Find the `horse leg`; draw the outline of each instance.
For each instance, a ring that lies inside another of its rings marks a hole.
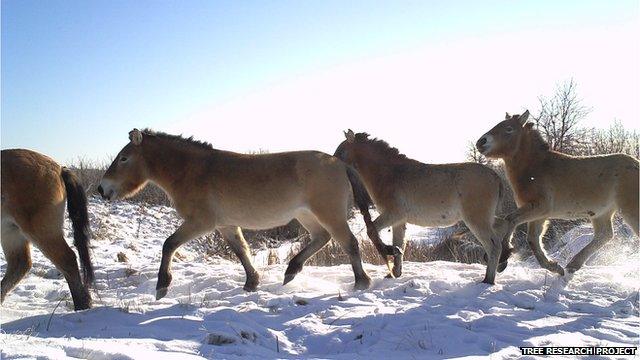
[[[402,267],[403,257],[406,246],[405,235],[406,227],[406,223],[403,223],[392,226],[393,238],[393,244],[394,248],[401,249],[396,255],[394,252],[394,259],[393,276],[397,278],[401,276],[402,272]]]
[[[527,225],[527,240],[539,264],[544,268],[552,272],[556,272],[562,276],[564,275],[564,269],[554,261],[550,260],[547,256],[545,251],[542,246],[542,239],[547,230],[548,223],[546,219],[529,222]]]
[[[591,242],[584,247],[580,252],[573,257],[571,261],[567,264],[566,268],[569,273],[573,273],[581,268],[583,265],[593,253],[599,249],[613,237],[612,218],[612,214],[605,214],[607,215],[591,219],[594,231],[594,236]]]
[[[1,294],[0,303],[4,302],[6,296],[25,275],[31,267],[30,243],[15,224],[11,223],[6,224],[3,220],[1,232],[1,242],[7,265],[6,271],[1,283]]]
[[[620,208],[620,213],[624,220],[632,229],[636,235],[636,236],[640,236],[639,229],[640,222],[639,217],[639,211],[638,204],[637,200],[638,196],[634,196],[623,200],[624,202]]]
[[[346,212],[346,207],[343,214],[336,214],[335,209],[323,208],[324,211],[317,209],[314,213],[318,221],[322,226],[341,247],[349,257],[355,277],[355,289],[358,290],[366,289],[370,286],[371,280],[363,268],[358,242],[348,226]]]
[[[499,257],[501,252],[502,239],[494,233],[489,221],[483,221],[480,219],[467,218],[463,220],[467,226],[474,235],[480,242],[485,250],[487,257],[487,266],[485,276],[482,282],[489,284],[495,284],[495,280]]]
[[[511,234],[517,226],[523,223],[530,222],[538,220],[546,220],[545,214],[547,214],[547,208],[546,203],[542,202],[536,203],[528,203],[520,207],[510,214],[506,216],[505,220],[507,223],[505,234]]]
[[[395,246],[391,246],[384,244],[380,238],[378,233],[385,228],[394,226],[402,223],[402,224],[406,223],[403,216],[398,211],[384,211],[373,221],[374,229],[367,229],[368,235],[378,249],[381,255],[395,256],[400,254],[403,250],[399,247]],[[375,230],[375,234],[371,232]],[[375,243],[379,240],[379,244]]]
[[[170,284],[172,280],[171,269],[171,264],[175,251],[182,245],[188,241],[193,239],[215,228],[214,224],[207,224],[207,225],[194,221],[185,220],[171,236],[164,241],[162,252],[162,258],[160,268],[158,274],[158,279],[156,289],[156,299],[158,300],[166,296]]]
[[[359,249],[359,245],[357,240],[350,230],[346,220],[340,224],[327,226],[332,237],[341,245],[342,249],[346,252],[350,259],[355,278],[355,283],[354,288],[357,290],[361,290],[366,289],[370,286],[371,280],[363,268]]]
[[[246,273],[246,281],[243,290],[251,292],[256,291],[259,281],[259,275],[253,266],[249,254],[250,254],[248,245],[244,237],[240,227],[222,227],[217,229],[239,259]]]
[[[326,245],[332,237],[318,222],[312,215],[298,216],[297,219],[310,234],[310,242],[296,255],[291,259],[285,273],[283,285],[285,285],[294,279],[297,274],[301,271],[306,261]]]
[[[73,301],[75,310],[83,310],[91,307],[91,296],[80,275],[76,254],[68,245],[61,232],[49,235],[39,234],[33,234],[32,238],[34,243],[41,251],[55,266],[64,276],[68,284]]]
[[[499,218],[494,218],[494,233],[502,239],[502,247],[497,270],[499,273],[503,272],[506,268],[508,264],[508,260],[512,253],[514,249],[511,243],[513,233],[513,229],[509,229],[507,221]]]

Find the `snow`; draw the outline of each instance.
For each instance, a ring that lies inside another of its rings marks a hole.
[[[30,358],[55,359],[69,357],[96,359],[297,358],[376,359],[390,358],[520,357],[519,346],[639,345],[640,333],[638,303],[639,275],[637,243],[625,238],[615,239],[564,286],[557,286],[559,279],[538,266],[534,259],[513,259],[506,271],[498,276],[494,287],[479,283],[484,275],[484,265],[444,262],[406,263],[400,279],[385,279],[386,267],[364,264],[374,282],[367,291],[352,291],[353,274],[349,265],[326,267],[307,266],[288,286],[281,286],[286,264],[268,265],[263,252],[257,251],[256,265],[261,275],[261,283],[256,293],[243,292],[244,272],[239,263],[204,255],[198,241],[185,245],[173,265],[173,282],[166,298],[156,301],[154,295],[162,242],[180,224],[173,209],[162,207],[145,208],[124,202],[107,203],[91,198],[90,207],[93,228],[96,235],[92,251],[96,272],[93,309],[73,313],[66,283],[38,250],[33,250],[34,268],[6,299],[1,312],[0,350],[3,359]],[[593,235],[589,226],[579,226],[565,235],[550,255],[564,265]],[[435,231],[409,226],[407,237],[416,241],[431,241]],[[351,225],[354,232],[363,236],[364,225],[355,220]],[[126,253],[129,262],[117,262],[118,252]],[[4,271],[6,264],[3,255],[0,259]]]

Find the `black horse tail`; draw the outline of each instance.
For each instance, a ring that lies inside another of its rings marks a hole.
[[[94,273],[89,251],[89,241],[91,234],[88,215],[86,194],[77,176],[67,168],[63,168],[61,175],[64,182],[67,195],[67,208],[72,225],[74,240],[74,244],[78,251],[83,275],[83,281],[86,286],[90,286],[94,280]]]

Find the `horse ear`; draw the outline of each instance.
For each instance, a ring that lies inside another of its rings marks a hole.
[[[509,120],[511,117],[508,112],[505,112],[505,120]]]
[[[129,138],[132,144],[133,143],[135,145],[140,145],[143,139],[143,136],[140,130],[134,128],[133,130],[129,132]]]
[[[348,131],[344,133],[347,140],[347,141],[351,143],[355,141],[355,133],[350,129],[348,129]]]
[[[528,119],[530,114],[528,110],[527,110],[522,114],[520,115],[518,119],[521,126],[524,126]]]

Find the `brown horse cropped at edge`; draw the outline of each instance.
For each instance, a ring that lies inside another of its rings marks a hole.
[[[319,250],[333,237],[349,256],[355,277],[355,289],[364,289],[370,285],[370,278],[363,269],[358,244],[347,223],[348,203],[351,190],[350,179],[354,178],[348,166],[335,157],[317,151],[303,151],[254,155],[242,154],[214,149],[209,144],[153,131],[135,129],[129,133],[130,142],[121,150],[106,172],[98,189],[104,198],[113,199],[131,196],[151,181],[159,186],[168,194],[184,222],[164,243],[158,277],[156,298],[164,297],[171,282],[171,261],[177,248],[186,242],[211,231],[218,230],[241,261],[247,276],[244,290],[255,291],[259,282],[259,275],[251,263],[249,250],[240,228],[265,229],[286,224],[296,218],[311,234],[311,243],[291,260],[285,274],[284,284],[288,283],[301,271],[305,261]]]
[[[53,160],[46,156],[29,150],[19,149],[1,150],[1,211],[1,242],[7,264],[6,272],[1,283],[1,301],[4,302],[6,296],[31,268],[30,242],[33,242],[64,276],[71,292],[75,310],[82,310],[91,307],[91,299],[88,287],[93,281],[93,271],[88,248],[90,231],[89,226],[86,195],[76,176],[69,170],[60,166]],[[63,225],[66,200],[74,235],[74,244],[78,250],[82,269],[82,279],[79,271],[76,256],[63,237]]]
[[[355,134],[350,130],[345,133],[346,139],[337,148],[334,155],[356,168],[380,215],[368,229],[369,237],[375,242],[382,243],[377,233],[384,228],[391,226],[393,231],[393,246],[402,250],[394,254],[393,276],[401,276],[402,260],[405,244],[405,228],[407,223],[423,226],[450,226],[462,220],[481,243],[487,253],[487,269],[483,282],[493,284],[495,280],[496,272],[504,270],[510,249],[502,245],[506,228],[496,216],[496,212],[502,201],[502,183],[498,175],[486,166],[474,163],[448,164],[425,164],[406,157],[382,140],[370,139],[366,133]],[[392,255],[377,246],[382,255]],[[361,208],[368,208],[369,204],[356,204]]]
[[[639,208],[638,204],[639,190],[639,161],[630,156],[622,154],[594,156],[571,156],[551,150],[538,131],[533,128],[533,123],[527,121],[530,113],[527,111],[521,115],[512,115],[506,114],[506,118],[478,140],[476,146],[481,153],[490,158],[503,159],[507,175],[514,192],[518,209],[506,217],[511,232],[519,224],[528,223],[527,238],[540,266],[564,276],[564,269],[555,262],[548,259],[541,245],[540,241],[546,230],[547,218],[572,219],[589,218],[594,229],[594,239],[571,259],[565,269],[570,273],[577,271],[588,259],[594,253],[613,237],[612,216],[618,211],[637,236],[639,224]]]

